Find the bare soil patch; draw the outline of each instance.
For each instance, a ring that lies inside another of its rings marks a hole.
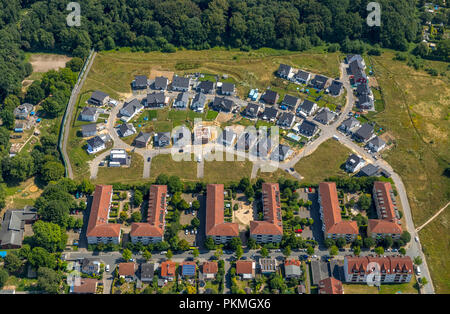
[[[156,77],[163,76],[169,79],[169,81],[171,81],[173,80],[174,72],[172,71],[166,71],[156,70],[152,69],[149,76],[149,79],[154,80]]]
[[[37,54],[33,54],[30,59],[30,63],[32,64],[33,70],[35,72],[46,72],[50,70],[57,70],[65,67],[66,63],[73,58],[63,55],[49,54],[43,54],[41,55]]]

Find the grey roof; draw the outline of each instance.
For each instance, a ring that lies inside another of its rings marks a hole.
[[[273,152],[271,156],[271,160],[276,161],[284,161],[288,154],[293,151],[289,148],[291,147],[286,145],[280,144]]]
[[[130,130],[134,132],[133,133],[135,132],[134,126],[130,123],[124,123],[119,126],[119,131],[123,137],[125,133],[126,135],[126,132]]]
[[[33,107],[33,105],[28,103],[25,103],[20,105],[14,109],[14,114],[15,116],[20,115],[27,115],[32,111]]]
[[[309,100],[305,99],[301,105],[300,104],[300,108],[303,109],[301,110],[307,112],[311,112],[315,103]]]
[[[177,102],[181,101],[182,102],[186,103],[186,105],[189,99],[189,93],[187,92],[181,92],[183,93],[179,93],[176,99]]]
[[[221,89],[222,93],[230,93],[234,92],[235,85],[231,83],[225,82],[223,82],[222,85]]]
[[[148,81],[147,76],[143,75],[137,75],[139,76],[135,76],[135,81],[134,83],[136,87],[146,87]]]
[[[378,136],[375,137],[368,142],[368,144],[370,144],[376,147],[380,147],[386,144],[385,141],[384,141]]]
[[[365,84],[359,84],[356,89],[357,94],[360,95],[366,95],[370,94],[370,89],[368,85],[369,84],[363,83]]]
[[[295,107],[297,104],[299,100],[299,98],[289,95],[285,95],[284,100],[283,98],[282,104],[292,107]]]
[[[91,99],[95,101],[102,102],[103,102],[106,97],[108,97],[108,94],[105,93],[100,91],[96,91],[91,95]]]
[[[157,269],[157,265],[154,264],[156,263],[144,263],[142,264],[141,265],[141,269],[140,273],[141,275],[141,280],[144,279],[153,279],[155,270]]]
[[[224,110],[227,111],[231,111],[234,106],[235,105],[233,101],[224,97],[215,97],[213,102],[213,106],[215,110],[219,110],[220,111]]]
[[[379,174],[380,168],[370,163],[363,167],[362,167],[358,174],[358,175],[363,176],[375,176]]]
[[[349,63],[355,61],[357,61],[362,62],[363,60],[362,56],[358,54],[350,54],[346,56],[348,64]]]
[[[0,233],[0,241],[2,246],[13,245],[17,246],[21,246],[22,244],[25,221],[33,221],[37,219],[37,215],[36,211],[32,208],[26,208],[19,210],[11,210],[6,212],[3,220],[2,227]]]
[[[143,143],[147,143],[149,140],[151,136],[151,133],[145,133],[141,131],[135,139],[135,141],[141,142]]]
[[[299,266],[292,264],[290,265],[285,266],[285,275],[288,276],[301,276],[302,273],[301,270],[300,266]]]
[[[122,110],[123,110],[128,113],[129,116],[131,116],[138,110],[143,107],[139,100],[135,98],[129,102],[124,104]]]
[[[366,94],[362,94],[364,95],[359,96],[358,101],[358,106],[361,106],[365,104],[369,104],[369,106],[373,106],[373,100]]]
[[[254,118],[256,118],[258,114],[260,106],[256,104],[252,103],[248,103],[248,104],[244,110],[243,113],[245,115]]]
[[[329,93],[335,95],[339,94],[343,85],[341,82],[335,80],[334,79],[328,89]]]
[[[197,93],[194,97],[191,106],[191,108],[201,107],[205,107],[204,106],[206,102],[206,95],[204,93],[200,92],[201,93]]]
[[[259,261],[259,266],[262,272],[275,272],[277,267],[277,264],[275,258],[260,258]]]
[[[356,136],[364,140],[367,140],[372,136],[373,132],[373,126],[368,123],[366,123],[360,127],[355,133]]]
[[[320,261],[311,261],[311,266],[312,280],[313,285],[318,285],[319,281],[329,277],[330,276],[329,271],[328,263]]]
[[[310,75],[310,73],[305,71],[299,70],[294,76],[295,78],[299,78],[306,81],[307,80],[309,75]]]
[[[205,80],[207,81],[202,81],[197,85],[197,89],[203,90],[209,92],[213,90],[214,88],[215,83],[211,81]]]
[[[361,123],[356,119],[357,118],[351,117],[347,119],[341,124],[341,125],[348,129],[350,129]]]
[[[147,104],[161,104],[165,102],[165,96],[164,92],[158,92],[160,93],[156,93],[148,94],[147,97]]]
[[[299,130],[306,133],[314,133],[316,130],[318,126],[314,123],[310,121],[306,120],[303,120],[302,124],[299,126]]]
[[[88,145],[92,147],[92,148],[96,148],[101,146],[105,144],[105,142],[98,136],[96,136],[92,138],[87,140]]]
[[[321,112],[317,114],[315,118],[313,119],[320,122],[326,124],[333,120],[335,116],[335,114],[331,112],[328,108],[324,108],[326,109],[321,110]]]
[[[274,104],[276,100],[277,95],[278,96],[277,92],[270,90],[266,90],[264,94],[261,97],[264,102]]]
[[[283,125],[288,125],[290,126],[293,122],[295,118],[294,114],[293,114],[289,112],[282,112],[279,118],[278,119],[278,124]]]
[[[83,115],[87,115],[94,116],[97,112],[97,108],[93,107],[84,107],[81,113]]]
[[[168,78],[167,78],[163,76],[159,76],[161,77],[156,77],[154,83],[154,87],[157,89],[167,89],[168,83]]]
[[[173,88],[174,87],[183,88],[189,88],[190,80],[189,78],[178,76],[174,76],[172,83]]]
[[[346,162],[347,165],[353,168],[354,168],[359,164],[364,161],[363,159],[355,154],[353,154],[349,156]]]
[[[268,120],[275,119],[277,119],[276,118],[278,114],[278,110],[272,107],[266,107],[263,113],[262,112],[262,117]]]
[[[96,132],[97,128],[97,127],[95,123],[91,123],[91,124],[82,125],[82,133],[87,133]]]
[[[155,136],[157,136],[157,140],[158,142],[162,140],[170,142],[170,132],[160,132]]]
[[[322,89],[326,84],[328,80],[328,78],[324,76],[320,75],[316,75],[313,80],[313,82],[314,86],[320,89]]]
[[[284,64],[280,64],[279,66],[278,73],[279,75],[283,75],[287,76],[289,73],[291,69],[291,66]]]

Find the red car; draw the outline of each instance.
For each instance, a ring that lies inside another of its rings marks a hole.
[[[295,233],[302,233],[302,229],[297,229],[296,228]]]
[[[312,188],[310,186],[309,188],[309,192],[312,192]]]

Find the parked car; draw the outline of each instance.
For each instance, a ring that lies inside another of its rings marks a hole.
[[[108,272],[110,271],[110,266],[108,263],[105,267],[105,271]]]
[[[419,242],[419,240],[418,236],[414,236],[416,237],[414,238],[416,242]]]
[[[151,161],[151,157],[148,157],[147,160],[147,162],[150,162]]]
[[[194,234],[194,229],[192,229],[191,232],[191,234]]]
[[[185,235],[188,235],[189,232],[187,228],[185,231]]]
[[[196,228],[194,231],[194,234],[197,234],[198,232]]]
[[[247,260],[247,257],[246,256],[242,256],[241,259],[243,260]]]

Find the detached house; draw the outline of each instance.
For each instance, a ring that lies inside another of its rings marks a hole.
[[[298,113],[302,113],[306,116],[310,116],[316,111],[318,107],[316,103],[313,102],[306,99],[302,103],[297,110]]]
[[[144,107],[140,102],[140,101],[135,98],[134,99],[127,103],[125,103],[120,111],[123,117],[121,119],[122,121],[127,122],[134,117],[137,113],[141,112],[144,108]]]
[[[284,64],[280,64],[278,69],[277,71],[277,75],[282,78],[290,80],[292,80],[294,74],[293,69],[291,66]]]
[[[277,123],[281,128],[289,129],[292,128],[293,125],[295,121],[295,115],[291,113],[287,112],[283,112],[280,116]]]
[[[150,188],[147,218],[147,222],[143,223],[132,222],[130,234],[131,242],[134,244],[138,242],[147,245],[150,243],[162,242],[164,238],[165,222],[165,218],[167,207],[167,185],[152,185]]]
[[[299,127],[298,129],[299,133],[305,136],[306,137],[313,137],[317,132],[319,128],[318,127],[315,123],[312,122],[307,120],[303,120],[303,121]]]
[[[270,159],[274,161],[280,162],[284,161],[290,157],[293,153],[293,151],[290,147],[286,145],[280,144],[277,148],[273,149],[275,150],[273,151]]]
[[[266,107],[264,111],[261,115],[261,119],[266,120],[271,122],[275,122],[277,118],[278,114],[278,110],[272,107]]]
[[[28,118],[31,113],[33,109],[33,105],[28,103],[25,103],[20,105],[14,109],[14,115],[16,119],[23,120],[28,119]]]
[[[84,107],[80,114],[80,119],[81,121],[85,121],[96,122],[98,118],[99,114],[97,108],[93,107]]]
[[[93,136],[97,134],[97,127],[95,123],[91,123],[93,124],[82,125],[81,128],[82,136],[85,137],[89,137]]]
[[[223,82],[222,81],[222,85],[220,90],[222,95],[226,95],[231,96],[235,94],[235,85],[231,83]]]
[[[142,282],[148,283],[152,283],[154,278],[155,272],[158,268],[158,263],[142,263],[140,267],[140,278]]]
[[[215,83],[210,81],[201,81],[197,86],[197,88],[196,88],[198,92],[201,92],[205,94],[210,94],[214,93],[215,85]]]
[[[200,93],[196,94],[192,101],[190,108],[194,111],[203,113],[205,108],[206,102],[206,95],[203,93]]]
[[[95,294],[97,290],[97,287],[99,282],[97,279],[89,278],[80,278],[80,282],[77,286],[74,282],[70,287],[69,292],[73,294]]]
[[[335,119],[336,115],[327,108],[323,108],[315,117],[314,120],[319,122],[325,125],[327,125]]]
[[[151,133],[145,133],[141,131],[138,135],[134,140],[134,144],[136,147],[143,148],[147,147],[148,144],[151,138]]]
[[[215,97],[212,105],[212,109],[219,112],[231,112],[236,108],[236,104],[230,99],[223,97]]]
[[[134,262],[127,262],[125,263],[119,263],[118,268],[118,273],[120,278],[124,278],[128,281],[131,281],[135,279],[136,265]]]
[[[184,261],[181,265],[181,273],[183,277],[194,277],[196,273],[196,263],[193,261]]]
[[[354,139],[360,142],[366,142],[371,139],[374,136],[373,132],[374,134],[373,126],[368,123],[364,124],[353,134]]]
[[[319,289],[319,294],[344,294],[343,286],[341,281],[333,277],[330,277],[319,281],[318,287]]]
[[[147,89],[148,85],[148,80],[147,76],[143,75],[138,75],[140,76],[135,76],[135,78],[132,83],[132,88],[136,90],[138,90]]]
[[[242,115],[250,119],[255,119],[257,118],[261,108],[262,107],[258,105],[253,103],[248,103],[248,104],[244,110],[242,111]]]
[[[109,243],[118,244],[120,240],[121,229],[119,224],[108,223],[110,209],[112,200],[113,190],[111,185],[97,185],[94,192],[86,234],[87,239],[89,244]]]
[[[26,207],[24,209],[18,210],[8,210],[4,215],[1,228],[0,235],[0,249],[16,249],[21,247],[24,235],[25,225],[33,223],[38,219],[37,212],[34,208]]]
[[[261,273],[264,274],[271,274],[276,272],[277,270],[277,263],[275,258],[260,258],[259,261],[258,265]]]
[[[294,80],[298,83],[299,83],[307,85],[309,82],[311,78],[311,74],[310,73],[305,71],[299,70],[294,76]]]
[[[241,276],[241,279],[245,280],[249,280],[254,278],[255,274],[255,266],[256,266],[254,261],[247,261],[239,260],[237,261],[236,262],[236,274]]]
[[[136,133],[136,130],[132,123],[125,123],[123,124],[121,124],[118,128],[118,132],[121,138],[122,137],[127,137],[132,135]]]
[[[87,140],[87,150],[88,154],[94,154],[102,150],[106,149],[106,145],[104,141],[98,136],[96,136],[92,138]]]
[[[87,102],[92,105],[101,106],[105,105],[109,100],[109,95],[103,92],[99,91],[94,91],[96,92],[93,92],[90,98]]]
[[[355,240],[359,233],[359,230],[356,221],[342,220],[336,187],[336,183],[332,182],[323,182],[319,184],[318,200],[320,207],[320,215],[322,222],[322,229],[325,239],[330,238],[332,239],[343,238],[349,242]]]
[[[361,126],[360,121],[353,117],[351,117],[342,122],[342,124],[337,128],[341,131],[345,133],[352,133],[353,131]]]
[[[361,109],[364,109],[369,110],[374,108],[374,102],[372,98],[369,95],[365,94],[360,96],[359,96],[356,106]]]
[[[171,144],[170,137],[170,132],[160,132],[156,134],[154,138],[154,146],[157,147],[165,147],[170,145]]]
[[[189,93],[187,92],[183,92],[179,93],[175,101],[174,102],[173,107],[177,109],[187,109],[189,100]]]
[[[365,164],[365,160],[360,156],[353,154],[349,156],[345,164],[345,167],[348,172],[353,173],[357,171],[362,168]]]
[[[161,274],[161,278],[169,281],[173,281],[175,277],[176,267],[176,263],[172,261],[165,261],[161,263],[161,269],[160,267]]]
[[[167,89],[169,82],[168,78],[167,78],[163,76],[160,76],[155,78],[153,86],[153,89],[158,90],[164,91],[167,90]]]
[[[171,86],[173,91],[180,91],[185,92],[189,90],[190,83],[190,79],[185,77],[175,76],[174,75],[173,80]]]
[[[279,96],[277,92],[270,90],[266,90],[266,92],[261,96],[260,101],[262,101],[265,103],[274,105],[275,104],[276,104],[279,98]]]
[[[262,183],[262,197],[264,220],[262,221],[250,221],[250,237],[254,239],[258,243],[276,243],[280,242],[283,234],[282,216],[281,209],[279,185],[274,183]]]
[[[207,237],[212,237],[216,243],[226,243],[234,237],[239,237],[239,231],[238,224],[232,223],[224,222],[224,184],[208,184],[207,187],[206,214],[206,223],[205,229]]]
[[[327,89],[327,92],[332,95],[334,96],[338,96],[341,92],[343,85],[341,82],[334,80],[333,80],[331,84]]]
[[[168,105],[169,99],[169,97],[166,97],[164,93],[165,92],[161,92],[157,93],[147,94],[147,96],[145,100],[145,103],[146,107],[153,108],[161,108],[167,105]]]
[[[367,143],[366,147],[373,152],[378,152],[382,150],[386,145],[386,143],[378,136],[375,137]]]
[[[301,263],[299,260],[291,259],[290,260],[286,260],[284,263],[285,277],[286,279],[295,278],[300,278],[302,274],[301,267]]]
[[[311,85],[315,88],[319,90],[320,90],[324,89],[328,81],[328,78],[324,76],[320,75],[315,75],[314,79],[312,80],[311,81]]]
[[[203,278],[207,280],[210,279],[215,279],[216,275],[218,271],[218,263],[214,261],[205,261],[202,266],[202,270]]]
[[[286,106],[289,110],[293,110],[294,111],[297,107],[298,103],[299,105],[300,100],[299,98],[289,95],[285,95],[285,96],[281,104],[282,106]]]

